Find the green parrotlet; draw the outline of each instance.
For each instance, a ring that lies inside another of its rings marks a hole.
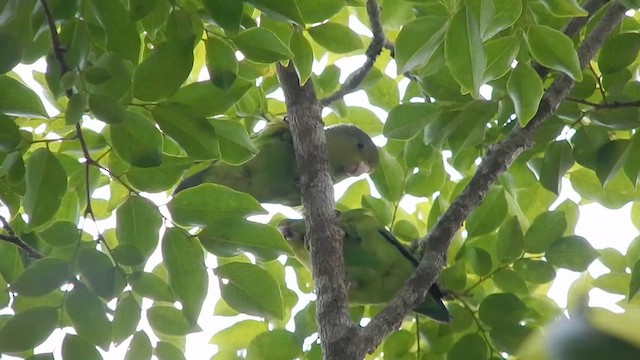
[[[218,161],[185,179],[177,187],[174,194],[191,187],[204,183],[214,183],[226,186],[235,190],[248,193],[262,203],[275,203],[290,206],[297,206],[301,204],[301,195],[299,185],[299,174],[297,169],[291,132],[287,124],[283,122],[273,122],[252,140],[260,152],[242,165],[231,165]],[[343,124],[326,127],[327,148],[332,177],[335,184],[351,176],[358,176],[371,171],[378,165],[379,157],[377,148],[368,135],[356,126]]]
[[[419,261],[395,238],[372,213],[365,209],[354,209],[340,213],[338,221],[345,234],[343,245],[343,253],[348,279],[348,297],[350,302],[354,304],[386,304],[402,286],[414,271]],[[304,238],[306,230],[303,219],[285,219],[279,225],[279,229],[292,248],[296,256],[303,265],[310,269],[310,259]],[[424,302],[416,307],[414,311],[441,322],[450,322],[449,312],[441,300],[443,295],[435,283],[429,290],[429,294]]]

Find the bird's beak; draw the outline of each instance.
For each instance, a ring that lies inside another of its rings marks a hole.
[[[367,161],[363,160],[362,160],[348,170],[347,173],[350,176],[358,176],[363,174],[368,173],[372,170],[371,166]]]

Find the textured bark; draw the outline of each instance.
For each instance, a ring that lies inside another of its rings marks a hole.
[[[358,328],[349,318],[345,281],[345,271],[342,253],[342,231],[336,224],[333,184],[329,171],[326,149],[326,142],[321,115],[321,109],[310,80],[302,87],[291,63],[288,67],[277,65],[277,75],[284,92],[289,122],[293,138],[297,162],[301,178],[300,183],[307,230],[306,240],[309,246],[312,263],[312,272],[317,300],[316,318],[324,355],[324,359],[361,359],[360,352],[353,344],[357,342]]]

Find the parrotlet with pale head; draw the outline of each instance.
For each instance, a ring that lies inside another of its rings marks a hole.
[[[297,206],[301,204],[301,195],[299,185],[299,174],[296,164],[292,136],[287,124],[283,122],[276,122],[269,125],[253,139],[254,144],[259,150],[258,154],[244,164],[236,166],[217,161],[206,168],[183,180],[177,187],[174,194],[191,187],[204,183],[214,183],[226,186],[235,190],[248,193],[262,203],[275,203],[290,206]],[[366,133],[354,125],[340,124],[325,128],[329,164],[334,184],[349,177],[371,172],[378,165],[379,157],[377,147]]]
[[[399,290],[414,271],[419,262],[384,226],[372,213],[365,209],[354,209],[339,213],[338,222],[345,234],[343,242],[343,252],[348,282],[348,297],[351,304],[384,304],[391,300],[395,293]],[[305,225],[303,219],[285,219],[279,225],[279,229],[290,245],[296,256],[301,263],[310,269],[310,260],[309,253],[305,245]],[[430,287],[426,301],[414,308],[414,311],[440,322],[450,322],[450,315],[442,300],[443,295],[436,283]]]

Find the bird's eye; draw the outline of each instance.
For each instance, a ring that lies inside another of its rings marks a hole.
[[[364,143],[359,142],[358,144],[357,142],[357,148],[359,149],[363,149],[365,147]]]

